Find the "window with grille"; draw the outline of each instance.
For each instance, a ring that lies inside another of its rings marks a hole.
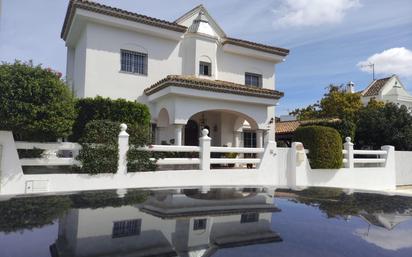
[[[207,220],[205,219],[195,219],[194,222],[193,230],[205,230],[206,228]]]
[[[262,75],[260,74],[249,73],[245,73],[245,85],[247,85],[257,87],[261,87],[262,85]]]
[[[211,76],[211,63],[205,62],[200,62],[199,70],[199,74],[202,75],[207,76]]]
[[[134,219],[136,220],[131,220],[117,221],[113,223],[112,238],[124,237],[136,235],[139,235],[141,230],[141,219]]]
[[[254,132],[244,132],[243,135],[244,143],[244,147],[252,148],[256,148],[257,147],[256,140],[256,133]]]
[[[121,71],[133,73],[138,74],[147,75],[147,66],[148,58],[147,54],[143,53],[135,52],[127,50],[121,50]]]
[[[241,221],[239,222],[243,223],[247,223],[258,222],[259,218],[259,213],[245,213],[241,215]]]

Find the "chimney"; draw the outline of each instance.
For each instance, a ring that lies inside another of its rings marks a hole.
[[[355,93],[355,86],[354,82],[351,81],[347,83],[346,88],[346,92],[349,93]]]

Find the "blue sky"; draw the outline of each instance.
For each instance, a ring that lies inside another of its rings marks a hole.
[[[147,15],[168,20],[173,20],[200,3],[204,4],[210,13],[226,32],[230,36],[287,48],[292,51],[285,62],[276,66],[276,77],[277,89],[285,92],[285,96],[282,100],[278,109],[278,114],[284,114],[297,107],[302,107],[312,103],[320,98],[330,83],[342,84],[351,81],[355,82],[357,90],[363,89],[372,80],[372,75],[366,71],[362,71],[358,64],[371,62],[375,63],[378,78],[397,73],[407,88],[412,92],[412,0],[260,0],[256,1],[236,0],[217,1],[161,0],[142,1],[130,0],[97,0],[103,3]],[[59,37],[68,1],[64,0],[0,0],[0,61],[10,61],[15,59],[28,60],[32,59],[35,64],[40,64],[65,72],[66,53],[64,43]]]

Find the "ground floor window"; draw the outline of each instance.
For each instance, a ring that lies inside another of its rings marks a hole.
[[[259,213],[245,213],[241,215],[241,221],[239,222],[243,223],[247,223],[258,222],[259,218]]]
[[[194,222],[193,230],[205,230],[206,228],[207,220],[205,219],[195,219]]]
[[[256,148],[256,133],[252,132],[245,132],[243,133],[244,147],[255,148]]]
[[[135,219],[133,220],[129,220],[117,221],[113,223],[112,236],[114,238],[131,236],[135,235],[139,235],[141,230],[141,219]]]

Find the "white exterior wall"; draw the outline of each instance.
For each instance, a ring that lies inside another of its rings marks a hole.
[[[152,36],[93,23],[87,24],[87,59],[85,93],[85,97],[93,97],[97,95],[113,98],[122,98],[130,100],[135,100],[143,96],[143,90],[153,84],[171,74],[182,74],[182,61],[180,43],[176,41],[164,39]],[[148,75],[131,74],[121,71],[120,52],[121,49],[147,53],[148,55]],[[138,100],[144,102],[144,98]]]
[[[74,48],[68,47],[67,75],[73,77],[75,93],[80,97],[93,97],[98,95],[113,98],[121,98],[145,102],[143,95],[143,90],[153,84],[169,75],[199,75],[199,61],[209,59],[212,63],[212,77],[202,76],[200,77],[223,80],[243,84],[245,72],[262,74],[264,88],[274,89],[275,80],[274,75],[274,62],[228,52],[223,50],[216,40],[202,36],[187,35],[184,40],[180,41],[171,40],[120,28],[89,22],[84,28]],[[120,71],[120,53],[121,49],[148,53],[148,75],[129,74]]]
[[[74,60],[68,58],[67,70],[73,70],[73,76],[72,80],[74,84],[73,83],[74,94],[80,97],[86,97],[85,90],[86,76],[87,72],[86,67],[86,61],[87,39],[87,34],[86,29],[82,32],[76,47],[72,50],[74,50]],[[74,65],[74,67],[70,69],[70,64]]]
[[[248,56],[238,55],[219,49],[217,57],[218,61],[218,68],[219,80],[229,81],[240,84],[245,84],[245,73],[247,72],[254,73],[262,75],[262,88],[275,89],[275,75],[274,70],[275,62],[252,58]]]
[[[399,185],[412,185],[412,152],[402,151],[395,151],[396,171],[396,184]]]

